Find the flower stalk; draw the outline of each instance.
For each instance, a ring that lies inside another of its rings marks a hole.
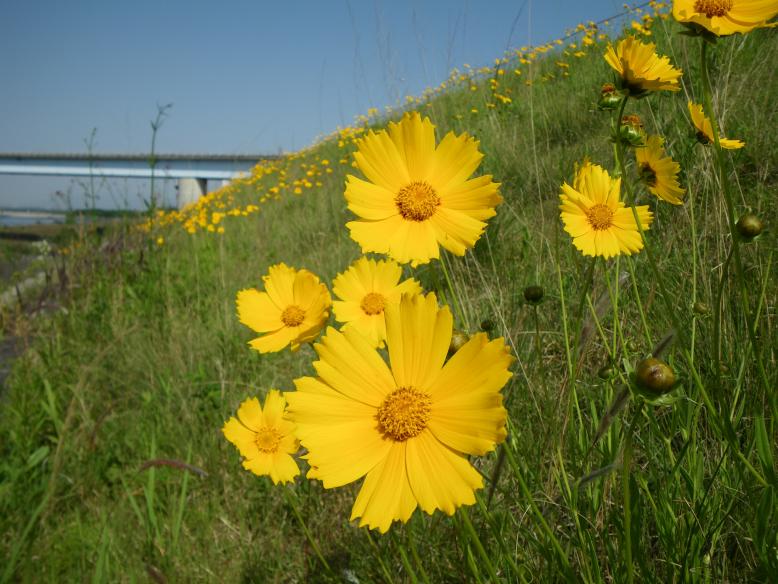
[[[713,147],[718,175],[726,205],[728,226],[732,240],[732,255],[734,260],[736,276],[740,287],[741,300],[746,321],[746,327],[761,381],[766,392],[771,391],[767,375],[762,362],[761,355],[755,333],[755,324],[750,308],[750,300],[745,279],[742,261],[740,253],[740,239],[736,225],[735,212],[731,190],[725,167],[717,120],[713,109],[712,92],[708,65],[707,50],[707,42],[701,39],[700,61],[703,95],[703,105],[705,112],[711,123],[713,138]]]

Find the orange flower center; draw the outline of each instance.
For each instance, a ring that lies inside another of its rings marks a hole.
[[[697,13],[705,14],[705,16],[709,18],[725,16],[732,8],[733,4],[733,0],[695,0],[694,9]]]
[[[255,440],[255,444],[262,453],[271,454],[277,452],[279,446],[282,438],[281,434],[275,428],[267,427],[263,427],[256,433]]]
[[[371,292],[366,295],[363,299],[360,306],[363,312],[368,315],[376,315],[382,313],[385,307],[386,301],[385,297],[379,293]]]
[[[412,387],[401,387],[388,395],[378,409],[377,418],[379,431],[387,437],[397,442],[401,442],[418,435],[426,428],[430,417],[432,400],[429,395]]]
[[[401,189],[395,198],[395,202],[400,213],[404,219],[420,222],[429,218],[435,213],[436,209],[440,204],[440,198],[432,187],[427,183],[423,181],[414,181]]]
[[[288,327],[295,327],[300,325],[303,321],[305,317],[305,312],[299,307],[295,305],[290,305],[281,313],[281,319],[284,325]]]
[[[591,227],[595,230],[604,230],[610,228],[612,225],[613,212],[607,205],[601,204],[595,204],[586,211],[586,215]]]

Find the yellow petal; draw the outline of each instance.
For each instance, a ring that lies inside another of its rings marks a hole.
[[[475,504],[474,490],[483,487],[483,481],[480,475],[464,457],[454,452],[438,441],[429,432],[425,431],[418,436],[407,441],[406,465],[411,489],[421,508],[431,515],[437,508],[449,515],[453,514],[458,506]]]
[[[377,528],[381,533],[386,533],[394,520],[407,521],[417,506],[417,502],[410,488],[406,471],[405,453],[406,443],[393,443],[385,458],[368,473],[352,508],[351,519],[361,518],[359,525],[373,529]]]
[[[373,406],[378,407],[386,395],[395,389],[393,378],[385,362],[374,349],[359,333],[350,331],[340,332],[330,327],[323,339],[315,347],[320,359],[313,364],[320,377],[331,387],[354,400]]]
[[[283,326],[283,324],[280,319],[281,310],[273,303],[268,294],[260,292],[255,289],[246,289],[238,292],[236,302],[239,321],[253,330],[257,332],[268,332],[277,330]]]
[[[259,452],[255,442],[256,434],[247,428],[232,416],[225,424],[222,429],[225,438],[237,447],[242,456],[248,458],[255,457]]]
[[[438,373],[443,364],[450,342],[453,326],[453,319],[448,306],[438,310],[436,295],[431,293],[426,296],[419,295],[403,297],[399,305],[389,306],[386,310],[387,344],[396,387],[412,387],[426,391],[430,382]]]

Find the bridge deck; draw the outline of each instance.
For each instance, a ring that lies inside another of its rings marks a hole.
[[[0,153],[0,174],[64,176],[90,176],[128,178],[150,178],[152,174],[151,155],[145,154],[22,153]],[[204,180],[228,180],[249,169],[260,160],[277,158],[277,156],[252,154],[155,154],[153,172],[156,177],[177,179],[188,178]]]

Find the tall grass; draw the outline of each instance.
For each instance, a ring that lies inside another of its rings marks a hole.
[[[504,75],[500,86],[511,90],[512,103],[495,106],[488,81],[453,88],[422,106],[442,135],[451,130],[476,135],[486,156],[481,171],[495,175],[505,199],[479,244],[462,259],[446,258],[466,328],[503,336],[517,358],[514,378],[505,389],[511,432],[503,449],[478,463],[488,486],[466,515],[421,514],[382,537],[347,523],[355,486],[327,492],[315,481],[296,483],[292,496],[241,469],[238,455],[220,434],[221,425],[247,395],[263,395],[269,388],[292,389],[291,379],[311,372],[312,349],[259,356],[245,345],[251,334],[237,323],[234,300],[237,290],[257,284],[269,265],[280,261],[311,269],[328,282],[360,254],[343,225],[350,217],[342,193],[347,164],[322,177],[322,187],[263,205],[260,214],[226,219],[224,234],[168,229],[164,245],[151,250],[129,237],[108,262],[89,250],[81,254],[67,310],[34,324],[35,338],[16,364],[0,409],[0,523],[3,581],[333,581],[361,582],[558,581],[775,581],[778,570],[774,409],[768,406],[778,384],[776,372],[774,233],[742,248],[743,267],[757,316],[755,333],[771,386],[761,387],[734,279],[722,273],[729,247],[729,231],[710,152],[695,144],[686,109],[686,96],[701,100],[696,40],[677,36],[675,25],[661,20],[653,29],[659,48],[687,73],[681,96],[654,96],[636,106],[651,131],[662,133],[684,172],[688,201],[679,209],[641,197],[657,214],[649,237],[679,325],[674,342],[661,344],[674,324],[643,254],[606,263],[582,258],[562,230],[557,213],[559,184],[572,178],[574,163],[584,158],[613,167],[607,115],[594,107],[601,84],[612,79],[599,49],[571,63],[568,77],[526,85],[523,77]],[[759,31],[722,42],[714,49],[715,101],[728,136],[744,139],[748,147],[729,156],[738,212],[749,208],[764,218],[776,218],[778,82],[773,74],[778,51],[775,31]],[[623,398],[635,362],[660,350],[682,379],[680,399],[665,407]],[[329,140],[290,164],[342,159],[345,150]],[[425,287],[451,296],[441,272],[433,264],[415,271]],[[295,502],[334,577],[325,569],[295,516]],[[537,308],[526,303],[522,291],[531,284],[544,287],[545,299]],[[536,79],[558,70],[553,55],[534,64]],[[715,310],[720,310],[720,352],[711,345]],[[254,202],[267,185],[260,183],[236,196]]]

